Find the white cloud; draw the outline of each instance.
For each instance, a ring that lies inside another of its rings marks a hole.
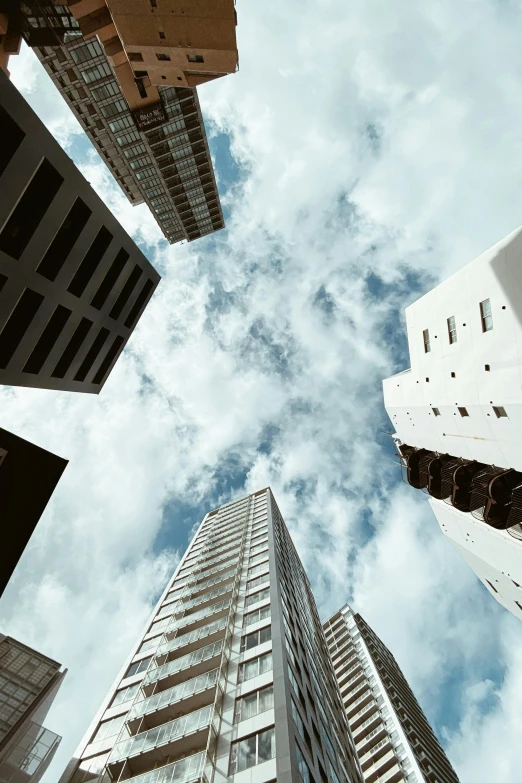
[[[392,5],[381,0],[354,3],[326,1],[238,5],[240,72],[201,88],[200,100],[216,128],[231,134],[231,151],[244,176],[228,200],[232,211],[227,231],[195,244],[166,248],[146,208],[131,209],[96,156],[80,160],[84,173],[131,233],[152,247],[164,279],[99,398],[22,389],[1,390],[3,419],[15,432],[71,460],[2,604],[3,629],[62,661],[71,670],[50,719],[66,735],[53,774],[63,767],[145,620],[148,606],[177,558],[175,553],[157,554],[153,548],[166,502],[214,505],[238,475],[248,473],[243,491],[271,485],[308,569],[324,615],[349,598],[392,649],[430,715],[448,738],[450,756],[464,783],[515,783],[522,685],[515,669],[522,627],[488,597],[439,532],[424,497],[400,485],[390,451],[383,448],[381,378],[390,374],[403,339],[401,309],[433,280],[454,270],[518,225],[518,195],[522,164],[519,153],[522,101],[519,90],[521,18],[517,7],[480,0],[464,6],[446,1],[425,7],[408,0]],[[28,54],[13,77],[48,123],[69,147],[77,129],[41,72],[34,71]]]

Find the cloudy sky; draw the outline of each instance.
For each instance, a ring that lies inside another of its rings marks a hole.
[[[350,600],[395,653],[463,783],[519,783],[522,722],[522,625],[493,600],[441,534],[424,495],[402,484],[394,461],[382,400],[381,379],[408,366],[403,310],[414,299],[520,224],[522,171],[522,16],[516,0],[397,0],[266,0],[262,3],[238,0],[240,71],[199,90],[228,226],[223,232],[190,245],[167,246],[145,207],[130,207],[33,55],[27,51],[11,63],[14,81],[164,277],[100,397],[1,387],[2,426],[71,460],[0,605],[0,628],[62,662],[70,670],[47,723],[65,738],[45,783],[57,781],[188,541],[189,531],[208,509],[270,484],[306,565],[324,618]]]

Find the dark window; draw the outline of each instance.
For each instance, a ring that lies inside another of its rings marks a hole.
[[[144,285],[124,323],[125,327],[132,328],[134,325],[143,306],[153,287],[153,281],[148,280]]]
[[[485,332],[493,329],[493,324],[491,308],[490,300],[486,299],[480,303],[480,311],[481,317],[482,331]]]
[[[271,626],[267,626],[257,631],[242,637],[241,642],[241,651],[249,650],[260,644],[271,640]]]
[[[490,587],[491,587],[494,592],[498,594],[498,591],[492,583],[487,579],[486,580],[485,580]]]
[[[158,60],[163,61],[169,61],[172,59],[171,58],[168,54],[162,53],[157,53],[156,56]]]
[[[135,71],[134,74],[137,79],[141,78],[149,76],[148,75],[148,71],[144,70],[139,70],[141,71]]]
[[[458,410],[461,416],[463,417],[467,417],[470,415],[465,407],[458,407]]]
[[[1,292],[8,278],[5,275],[1,274],[0,275],[0,292]]]
[[[159,35],[160,39],[165,39],[165,33],[163,32],[159,32]]]
[[[124,338],[118,335],[114,340],[112,345],[109,349],[100,367],[93,380],[93,383],[97,384],[101,384],[105,377],[113,361],[124,342]]]
[[[89,207],[79,198],[77,198],[65,219],[51,243],[44,257],[37,268],[37,272],[48,279],[54,281],[86,224],[92,213]]]
[[[7,166],[15,154],[25,136],[25,133],[3,107],[0,107],[0,129],[2,140],[0,147],[0,176],[4,172]]]
[[[189,62],[203,63],[204,59],[202,55],[194,54],[192,53],[186,56]]]
[[[75,381],[84,381],[95,360],[98,356],[110,333],[108,329],[102,327],[92,344],[74,378]]]
[[[233,743],[231,751],[229,775],[232,775],[274,758],[276,753],[275,744],[275,729],[272,727],[259,733]]]
[[[103,225],[91,245],[68,287],[69,292],[78,297],[82,295],[87,285],[91,279],[108,247],[113,238],[112,234]]]
[[[147,668],[149,664],[152,659],[152,655],[148,657],[141,660],[131,664],[124,677],[129,677],[143,671]]]
[[[122,311],[126,304],[142,273],[142,271],[139,265],[135,265],[120,293],[114,305],[109,314],[111,318],[116,319],[120,316]]]
[[[129,258],[129,254],[123,247],[118,253],[105,276],[91,302],[91,305],[97,309],[101,309],[105,303],[117,280],[124,268],[126,263]]]
[[[423,337],[424,349],[425,353],[430,352],[431,349],[430,346],[429,329],[428,331],[427,329],[423,331]]]
[[[447,319],[448,334],[449,338],[449,343],[452,344],[457,342],[457,334],[455,318],[456,317],[452,316]]]
[[[143,62],[144,59],[142,54],[138,52],[128,52],[128,57],[131,62]]]
[[[5,369],[30,325],[44,299],[42,295],[30,289],[26,288],[16,305],[4,326],[0,334],[0,368]]]
[[[44,159],[33,176],[7,223],[0,234],[0,249],[15,259],[19,259],[55,197],[63,182],[63,178],[47,159]]]
[[[440,410],[438,408],[434,407],[433,406],[432,410],[435,416],[440,416]]]
[[[504,407],[500,406],[492,406],[495,414],[497,418],[506,417],[507,419],[508,415]]]
[[[84,341],[93,324],[93,322],[86,318],[82,318],[72,337],[69,342],[55,368],[52,373],[52,377],[59,378],[63,378],[65,375]]]
[[[485,371],[489,371],[488,372],[490,371],[490,366],[491,365],[487,364],[485,366]]]
[[[62,331],[72,312],[68,308],[58,305],[48,322],[33,350],[23,369],[24,372],[35,374],[39,373]]]

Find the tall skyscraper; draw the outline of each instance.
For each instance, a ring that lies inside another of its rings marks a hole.
[[[3,541],[0,550],[0,598],[67,464],[67,460],[49,452],[0,427],[0,518],[4,532]]]
[[[66,673],[60,669],[60,664],[15,640],[0,633],[0,783],[38,783],[55,754],[61,738],[42,725]]]
[[[324,625],[327,642],[346,713],[366,783],[398,783],[403,780],[409,783],[458,783],[458,779],[416,699],[392,654],[359,614],[355,614],[346,604],[342,609],[331,617]]]
[[[225,227],[196,87],[237,70],[238,58],[235,29],[237,22],[234,0],[199,0],[182,6],[178,2],[149,0],[77,0],[61,7],[15,1],[8,4],[0,21],[0,67],[7,71],[7,56],[18,51],[22,37],[33,48],[57,87],[132,204],[147,203],[161,230],[170,243],[193,240]]]
[[[5,75],[0,71],[0,300],[0,384],[99,393],[149,301],[160,279],[159,275]]]
[[[522,620],[522,350],[522,229],[518,229],[407,308],[406,316],[411,368],[383,381],[385,406],[395,429],[395,439],[405,479],[410,485],[427,493],[441,529],[495,598]]]
[[[291,783],[363,783],[310,585],[269,488],[223,506],[206,515],[145,628],[62,777],[61,783],[124,781],[135,783],[182,783],[200,780],[211,783],[234,779],[234,783]]]

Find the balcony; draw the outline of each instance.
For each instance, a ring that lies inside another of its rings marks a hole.
[[[206,644],[222,639],[228,624],[228,615],[208,624],[181,635],[166,639],[158,649],[156,656],[158,663],[163,663],[177,656],[174,654],[184,648],[183,655],[201,647],[201,641],[205,640]]]
[[[113,777],[118,778],[124,766],[132,769],[133,773],[146,771],[158,763],[172,756],[186,756],[205,749],[214,712],[214,705],[212,704],[201,709],[118,742],[114,747],[108,761],[108,767]]]
[[[482,520],[491,527],[498,529],[504,529],[508,527],[512,503],[513,491],[522,485],[522,473],[511,469],[498,468],[494,466],[490,466],[476,473],[472,481],[471,496],[472,515],[476,518]]]
[[[194,677],[209,671],[217,666],[221,657],[225,642],[221,640],[205,647],[200,648],[186,655],[164,664],[148,670],[141,684],[143,691],[147,697],[153,695],[153,687],[155,683],[161,684],[161,690],[168,689],[185,677],[186,671],[192,669],[192,676]]]
[[[204,779],[205,752],[201,752],[161,767],[157,768],[136,776],[120,778],[120,780],[127,780],[131,783],[195,783],[200,780]]]
[[[472,510],[471,503],[471,489],[472,481],[475,475],[486,467],[483,463],[455,458],[443,464],[441,475],[441,498],[449,502],[457,509],[464,512],[469,512]]]
[[[191,614],[184,616],[179,619],[173,619],[166,632],[172,636],[172,632],[191,626],[198,627],[204,624],[206,619],[211,616],[216,616],[216,619],[224,614],[228,614],[231,604],[231,600],[227,599],[212,604]]]
[[[192,678],[170,688],[134,703],[127,717],[127,724],[129,732],[133,735],[140,731],[160,725],[179,716],[180,712],[193,712],[212,703],[215,697],[219,669],[216,668],[202,675]]]

